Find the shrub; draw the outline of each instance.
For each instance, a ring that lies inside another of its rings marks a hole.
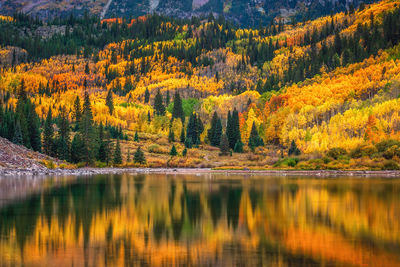
[[[274,164],[274,167],[286,167],[284,166],[290,167],[294,167],[298,164],[299,160],[298,158],[285,158],[278,161],[278,162]]]
[[[359,158],[367,156],[370,157],[377,152],[377,148],[375,146],[364,144],[360,144],[362,145],[359,145],[349,153],[352,158]]]
[[[385,170],[399,170],[400,168],[399,164],[392,160],[386,160],[383,164],[382,169]]]
[[[386,159],[393,159],[395,157],[400,157],[400,146],[396,145],[394,145],[390,147],[383,153],[383,157]]]
[[[386,151],[390,148],[396,145],[396,146],[400,147],[400,142],[396,140],[389,139],[387,140],[382,141],[377,144],[376,145],[377,150],[382,153]]]
[[[347,154],[347,151],[345,149],[341,148],[332,148],[327,152],[327,156],[331,157],[332,158],[337,159],[341,156],[343,156]]]

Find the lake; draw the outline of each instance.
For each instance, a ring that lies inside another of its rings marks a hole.
[[[276,177],[230,174],[203,174],[199,175],[177,174],[125,174],[85,177],[72,177],[39,179],[23,178],[0,178],[0,266],[240,266],[400,266],[400,180],[380,178],[336,178]]]

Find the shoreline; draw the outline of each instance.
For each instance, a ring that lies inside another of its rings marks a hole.
[[[4,177],[19,176],[28,176],[32,177],[39,176],[82,176],[131,173],[132,174],[214,174],[240,174],[249,175],[247,174],[270,176],[295,176],[328,177],[343,177],[347,176],[354,177],[371,177],[394,178],[400,178],[400,171],[396,170],[375,171],[361,170],[253,170],[249,169],[239,170],[222,169],[200,168],[82,168],[78,169],[0,169],[0,178]]]

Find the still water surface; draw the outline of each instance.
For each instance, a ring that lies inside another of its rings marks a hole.
[[[400,179],[371,179],[341,178],[337,179],[293,178],[213,174],[191,175],[127,175],[107,175],[82,178],[52,178],[34,182],[21,180],[17,183],[7,184],[3,178],[0,202],[0,266],[383,266],[400,266]]]

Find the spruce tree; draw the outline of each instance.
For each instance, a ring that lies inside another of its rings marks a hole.
[[[254,121],[253,123],[249,139],[248,144],[248,145],[252,151],[254,151],[256,147],[263,146],[264,146],[264,143],[262,139],[259,135]]]
[[[75,134],[71,144],[71,153],[70,158],[73,163],[78,163],[83,161],[84,160],[83,157],[84,152],[83,149],[84,144],[80,134]]]
[[[187,149],[186,146],[182,152],[182,156],[184,156],[184,158],[187,154]]]
[[[173,145],[170,151],[170,155],[173,156],[177,156],[178,155],[175,145]]]
[[[243,153],[243,144],[241,140],[238,140],[235,145],[234,150],[235,153]]]
[[[169,90],[167,90],[165,104],[165,105],[167,108],[170,102],[170,94]]]
[[[182,101],[180,95],[178,91],[175,92],[174,100],[174,104],[172,114],[172,118],[180,118],[182,122],[183,123],[184,123],[185,117],[182,105]]]
[[[113,101],[112,90],[109,90],[106,98],[106,104],[109,109],[110,116],[111,115],[112,115],[114,108]]]
[[[241,141],[241,134],[240,129],[239,116],[238,112],[235,108],[232,114],[231,120],[232,118],[233,136],[233,145],[230,144],[231,149],[235,149],[234,148],[237,142]]]
[[[135,133],[134,140],[135,142],[139,142],[139,138],[137,130]]]
[[[20,121],[18,120],[17,120],[14,133],[13,139],[12,141],[14,144],[21,145],[23,144],[22,132],[21,131]]]
[[[93,118],[90,101],[89,95],[87,91],[85,91],[85,94],[83,107],[81,120],[80,124],[79,129],[84,146],[83,147],[83,158],[86,164],[88,165],[93,162],[95,140],[93,124]]]
[[[54,155],[53,151],[54,147],[53,140],[54,136],[54,132],[52,118],[52,111],[50,107],[45,121],[44,127],[43,138],[43,152],[48,155],[52,156]]]
[[[220,119],[218,116],[217,112],[214,112],[211,122],[211,127],[208,131],[208,138],[210,142],[211,145],[217,147],[219,146],[221,142],[222,130],[222,124]]]
[[[163,103],[163,99],[162,94],[158,91],[155,97],[154,108],[157,115],[161,116],[165,115],[165,107]]]
[[[182,127],[182,128],[180,136],[180,142],[183,143],[185,142],[185,137],[186,139],[185,134],[185,129],[183,124]]]
[[[150,94],[148,89],[147,87],[145,91],[144,102],[145,104],[149,103],[150,98]]]
[[[293,155],[297,156],[301,154],[301,152],[298,148],[296,143],[293,139],[290,146],[290,147],[288,151],[288,155],[290,156]]]
[[[57,154],[58,158],[69,161],[70,159],[70,128],[69,124],[68,117],[65,107],[61,107],[60,115],[58,119],[58,123],[59,133],[56,141],[57,145]]]
[[[34,104],[29,102],[29,106],[28,125],[28,129],[30,141],[31,148],[35,151],[41,152],[42,143],[41,142],[40,122],[37,113],[36,113]]]
[[[223,134],[221,138],[220,149],[221,153],[219,154],[226,156],[224,155],[228,155],[230,151],[229,142],[228,138],[226,134]]]
[[[114,156],[113,160],[114,164],[122,164],[122,156],[121,152],[120,143],[119,139],[117,139],[116,146],[114,152]]]
[[[142,151],[140,146],[139,146],[136,151],[134,155],[134,161],[135,163],[144,164],[146,163],[146,159],[144,154],[143,151]]]
[[[81,120],[82,112],[80,100],[79,96],[78,95],[75,99],[73,109],[73,114],[75,121],[75,123],[79,124],[80,120]]]
[[[175,138],[174,131],[173,132],[172,127],[169,128],[168,140],[170,143],[175,142]]]

